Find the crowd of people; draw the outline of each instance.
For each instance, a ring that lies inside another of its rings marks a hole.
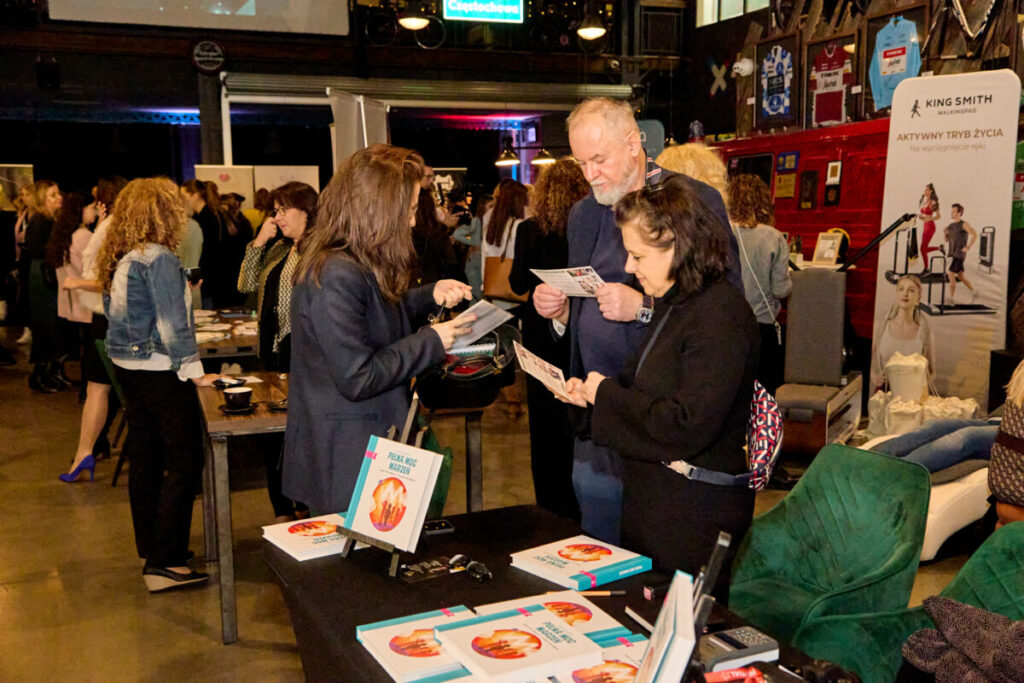
[[[209,577],[191,567],[188,543],[193,500],[203,464],[197,389],[219,378],[203,369],[196,340],[194,309],[250,305],[258,319],[258,357],[263,369],[289,374],[288,424],[280,451],[267,451],[268,490],[278,522],[347,508],[368,437],[405,421],[413,377],[440,363],[471,323],[434,315],[488,294],[515,314],[527,348],[566,371],[568,397],[557,397],[532,378],[526,379],[533,479],[537,504],[580,522],[586,534],[649,555],[657,568],[698,571],[722,529],[741,539],[753,519],[753,491],[690,475],[695,470],[740,476],[749,468],[743,450],[755,379],[773,392],[782,378],[781,302],[791,289],[785,238],[774,228],[770,192],[762,179],[745,174],[730,179],[715,151],[695,143],[667,149],[656,161],[648,158],[629,105],[598,97],[581,103],[567,119],[572,154],[545,168],[532,187],[506,177],[489,195],[455,188],[440,207],[425,159],[414,150],[379,144],[356,152],[342,163],[322,193],[298,181],[257,193],[254,209],[241,210],[245,197],[220,193],[214,182],[191,179],[180,187],[168,178],[103,178],[91,192],[62,193],[54,182],[40,181],[19,195],[25,209],[18,221],[24,320],[31,331],[31,389],[47,395],[68,384],[61,359],[73,354],[82,357],[84,402],[78,446],[62,481],[93,477],[96,459],[110,450],[106,435],[118,383],[126,403],[132,520],[146,587],[153,592],[203,582]],[[538,279],[532,270],[591,266],[605,282],[590,297],[571,297]],[[725,600],[734,545],[713,592]]]

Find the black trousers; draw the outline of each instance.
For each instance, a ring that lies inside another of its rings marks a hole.
[[[124,370],[118,367],[116,372],[125,396],[128,431],[125,445],[130,463],[129,494],[138,556],[146,560],[146,566],[185,566],[187,559],[194,497],[201,478],[204,461],[198,397],[192,381],[181,382],[173,371]]]

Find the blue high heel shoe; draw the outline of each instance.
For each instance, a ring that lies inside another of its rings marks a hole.
[[[90,482],[94,481],[95,459],[91,454],[85,457],[71,473],[64,473],[59,475],[59,479],[67,483],[71,483],[77,481],[83,471],[88,470],[90,477]]]

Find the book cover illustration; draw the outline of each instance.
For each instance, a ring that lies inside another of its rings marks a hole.
[[[538,604],[556,616],[594,640],[599,640],[629,634],[629,630],[594,603],[572,590],[566,590],[477,606],[473,610],[480,616]]]
[[[338,514],[330,514],[303,520],[270,525],[262,527],[264,538],[299,560],[305,560],[340,552],[346,538],[338,534],[338,529],[344,525],[344,517]]]
[[[513,566],[569,588],[583,590],[605,584],[627,576],[651,570],[651,558],[581,535],[560,541],[517,552],[511,555]]]
[[[602,648],[538,604],[439,626],[435,630],[435,635],[447,652],[481,680],[505,683],[532,681],[553,675],[558,671],[600,664]]]
[[[458,662],[446,653],[434,636],[434,629],[437,625],[473,617],[473,613],[464,606],[460,605],[359,626],[355,629],[357,638],[391,676],[398,681],[415,681],[457,671],[461,668]]]
[[[411,552],[415,551],[442,457],[430,451],[371,435],[354,490],[344,526],[355,531],[391,544],[397,548]]]
[[[604,648],[602,652],[603,662],[597,665],[585,667],[568,672],[559,674],[554,678],[559,683],[633,683],[639,670],[648,642],[645,638],[636,635],[635,639],[621,639],[625,642]]]

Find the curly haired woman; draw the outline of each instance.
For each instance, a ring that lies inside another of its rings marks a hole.
[[[187,279],[174,250],[187,224],[186,208],[173,182],[165,179],[137,179],[128,184],[117,198],[104,244],[97,258],[96,270],[104,291],[104,306],[109,324],[105,345],[125,394],[128,434],[125,446],[132,464],[129,492],[137,551],[144,560],[143,578],[150,593],[207,581],[209,575],[197,572],[187,565],[193,499],[204,466],[198,399],[195,387],[210,384],[218,375],[205,375],[199,358]]]

